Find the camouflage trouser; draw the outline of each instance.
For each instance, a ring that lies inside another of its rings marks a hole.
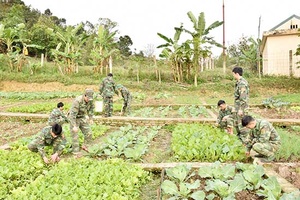
[[[251,148],[259,154],[263,156],[269,157],[274,156],[274,153],[280,148],[280,144],[263,143],[256,143],[252,146],[253,147]]]
[[[86,146],[92,141],[92,131],[88,122],[86,118],[84,117],[82,118],[76,118],[76,126],[80,129],[84,136],[84,140],[83,145]],[[74,126],[71,124],[70,123],[70,128],[72,139],[72,152],[79,152],[80,148],[79,147],[79,141],[78,132],[74,132],[73,129]]]
[[[222,129],[227,128],[233,128],[234,124],[234,117],[232,116],[227,116],[229,117],[225,116],[226,117],[225,121],[221,121],[220,124],[220,126]]]
[[[112,116],[113,108],[113,97],[103,97],[103,101],[104,105],[105,116],[108,117]]]
[[[65,138],[59,137],[55,139],[54,139],[51,145],[53,145],[53,154],[57,152],[60,154],[61,154],[62,150],[65,148],[67,141]],[[38,148],[37,148],[39,144],[40,140],[39,139],[35,139],[29,143],[28,146],[27,146],[30,151],[34,152],[38,152]],[[45,155],[41,155],[42,157]]]
[[[248,112],[243,110],[243,114],[240,116],[237,112],[234,118],[234,126],[236,130],[238,138],[244,142],[243,138],[246,138],[248,134],[251,130],[247,128],[242,126],[242,119],[246,114],[247,116]]]
[[[122,113],[125,114],[127,110],[127,114],[130,114],[131,108],[130,110],[131,100],[131,96],[128,96],[127,99],[127,101],[124,100],[122,108]]]

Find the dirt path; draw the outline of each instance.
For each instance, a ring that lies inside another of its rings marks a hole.
[[[51,92],[58,91],[69,92],[73,92],[84,91],[86,87],[87,88],[91,88],[97,91],[99,86],[97,85],[78,85],[80,84],[65,85],[61,83],[56,82],[40,83],[24,83],[13,81],[1,81],[0,84],[0,91],[7,92]]]

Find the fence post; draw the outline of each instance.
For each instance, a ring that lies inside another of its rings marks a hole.
[[[289,50],[289,77],[292,77],[293,75],[293,61],[292,57],[293,53],[292,55],[292,50]]]

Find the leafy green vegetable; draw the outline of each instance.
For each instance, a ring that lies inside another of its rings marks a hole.
[[[183,182],[188,175],[190,171],[191,167],[184,165],[178,165],[172,168],[166,169],[166,174],[170,177],[174,178],[180,181],[181,182]]]
[[[172,142],[171,147],[175,155],[179,160],[184,161],[192,161],[213,162],[218,160],[223,162],[231,160],[236,161],[242,161],[246,158],[245,155],[245,149],[241,142],[237,137],[226,134],[219,129],[208,125],[196,124],[178,124],[174,129],[172,136]]]

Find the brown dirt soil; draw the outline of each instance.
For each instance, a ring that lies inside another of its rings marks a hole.
[[[61,83],[56,82],[40,83],[24,83],[13,81],[1,81],[0,86],[0,90],[3,91],[7,92],[11,91],[18,92],[42,92],[49,91],[47,92],[58,91],[63,91],[74,92],[83,91],[87,88],[91,88],[95,90],[95,91],[99,90],[97,85],[80,85],[76,84],[70,85],[65,85]]]
[[[295,187],[300,188],[300,163],[294,163],[292,164],[283,165],[281,164],[274,164],[273,167],[276,172],[282,177],[295,186]]]
[[[31,123],[11,122],[0,122],[0,145],[3,145],[7,143],[13,142],[19,139],[20,138],[31,136],[37,134],[42,128],[46,126],[46,123]]]
[[[168,162],[168,158],[170,158],[171,150],[171,132],[162,129],[159,134],[157,134],[155,138],[151,142],[148,153],[144,155],[142,159],[144,163],[153,163]]]
[[[265,109],[257,108],[252,108],[251,111],[251,113],[256,113],[254,114],[259,115],[264,118],[275,119],[287,119],[285,118],[294,119],[300,119],[300,112],[298,111],[299,112],[289,109],[280,109],[280,110],[264,108]]]

